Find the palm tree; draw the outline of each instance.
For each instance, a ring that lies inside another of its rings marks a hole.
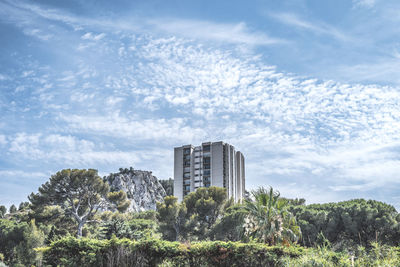
[[[246,223],[245,227],[247,235],[257,241],[267,243],[270,245],[274,245],[278,243],[289,244],[290,242],[294,242],[298,240],[301,234],[300,228],[296,223],[295,217],[288,211],[288,200],[280,198],[280,194],[278,191],[274,191],[272,187],[268,189],[261,187],[251,193],[255,201],[246,201],[245,208],[248,212],[248,216],[246,219]]]

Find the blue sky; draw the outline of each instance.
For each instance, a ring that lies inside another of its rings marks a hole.
[[[96,168],[102,176],[131,165],[136,169],[151,170],[158,178],[165,179],[173,176],[173,147],[185,144],[224,140],[243,152],[246,158],[247,189],[271,185],[287,197],[304,197],[308,203],[337,201],[357,198],[378,199],[400,208],[400,135],[400,15],[400,2],[394,0],[270,1],[25,1],[0,0],[0,203],[8,206],[23,201],[54,173],[64,168]]]

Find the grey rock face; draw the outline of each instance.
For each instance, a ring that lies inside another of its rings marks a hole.
[[[152,175],[152,172],[148,171],[135,170],[132,168],[128,169],[120,169],[120,172],[112,174],[104,178],[109,182],[111,191],[118,191],[122,190],[126,192],[128,198],[131,202],[130,206],[127,211],[133,211],[138,212],[148,210],[156,210],[156,202],[162,202],[164,197],[166,196],[166,192],[156,177]]]

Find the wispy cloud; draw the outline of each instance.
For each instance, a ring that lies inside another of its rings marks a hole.
[[[7,144],[7,140],[5,135],[0,135],[0,146],[3,145]]]
[[[188,38],[191,38],[203,40],[209,40],[236,44],[259,45],[264,45],[281,44],[286,42],[285,40],[269,36],[263,32],[259,32],[252,30],[243,22],[232,24],[215,23],[210,21],[190,20],[166,19],[160,19],[156,20],[149,20],[148,23],[154,26],[158,29],[172,34]]]
[[[188,125],[188,120],[180,118],[160,119],[148,119],[129,117],[123,117],[119,115],[109,116],[84,116],[74,115],[72,116],[61,116],[60,119],[68,124],[70,130],[78,132],[87,132],[93,134],[124,138],[131,138],[137,142],[143,140],[147,140],[160,141],[164,140],[169,143],[183,142],[188,141],[197,141],[205,138],[206,134],[201,127],[194,128]],[[179,132],[179,136],[175,134]]]
[[[97,41],[103,39],[106,35],[105,33],[95,34],[94,34],[90,32],[89,32],[85,34],[80,37],[84,40],[90,40]]]
[[[305,19],[301,18],[297,15],[292,13],[273,13],[275,14],[270,13],[269,16],[276,19],[281,22],[285,24],[293,26],[297,28],[309,31],[319,35],[321,34],[330,36],[341,41],[348,41],[352,39],[352,37],[346,34],[332,26],[320,21],[309,21]]]
[[[80,168],[94,167],[106,172],[129,166],[152,170],[164,178],[172,175],[173,147],[189,143],[197,144],[207,140],[223,140],[233,144],[245,154],[248,173],[248,187],[271,184],[290,196],[304,196],[313,201],[331,201],[343,197],[350,189],[364,192],[385,186],[397,186],[396,174],[399,170],[398,148],[400,127],[400,92],[395,87],[316,79],[287,73],[266,62],[264,55],[256,54],[254,48],[243,51],[240,47],[272,47],[287,42],[252,27],[244,22],[218,23],[212,20],[154,19],[146,18],[137,23],[138,18],[119,18],[113,24],[111,19],[82,18],[62,10],[24,2],[13,3],[9,2],[0,3],[8,8],[2,19],[14,24],[25,34],[42,35],[53,34],[52,38],[38,42],[46,47],[53,60],[33,55],[11,58],[16,67],[1,71],[0,103],[4,109],[0,116],[2,129],[8,127],[0,137],[0,156],[13,166],[24,164],[39,173],[38,168],[46,169],[46,175],[59,168],[75,167]],[[306,19],[291,13],[276,13],[273,17],[287,26],[342,41],[352,40],[349,36],[334,27],[312,19]],[[396,64],[394,57],[390,64],[372,72],[362,65],[346,72],[361,75],[395,75]],[[12,181],[19,173],[3,172]],[[55,23],[57,29],[49,28],[47,22]],[[62,35],[54,35],[59,28]]]
[[[48,173],[40,172],[29,172],[18,170],[0,170],[0,177],[3,176],[10,176],[18,178],[28,178],[32,179],[45,178],[49,175]]]
[[[371,8],[375,6],[377,2],[377,0],[353,0],[353,3],[355,7],[364,7]]]
[[[400,84],[400,78],[399,74],[400,66],[400,60],[395,53],[393,56],[387,56],[375,62],[351,65],[340,66],[335,68],[335,72],[337,77],[344,80],[353,81],[357,81],[361,80],[372,83],[375,82],[396,84]]]

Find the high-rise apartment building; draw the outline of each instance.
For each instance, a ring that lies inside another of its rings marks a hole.
[[[237,203],[244,198],[245,190],[245,163],[243,154],[235,149],[232,145],[219,141],[221,142],[206,142],[199,146],[187,145],[174,148],[174,194],[181,202],[184,196],[200,187],[207,187],[212,186],[223,187],[227,189],[228,198],[233,198]]]

